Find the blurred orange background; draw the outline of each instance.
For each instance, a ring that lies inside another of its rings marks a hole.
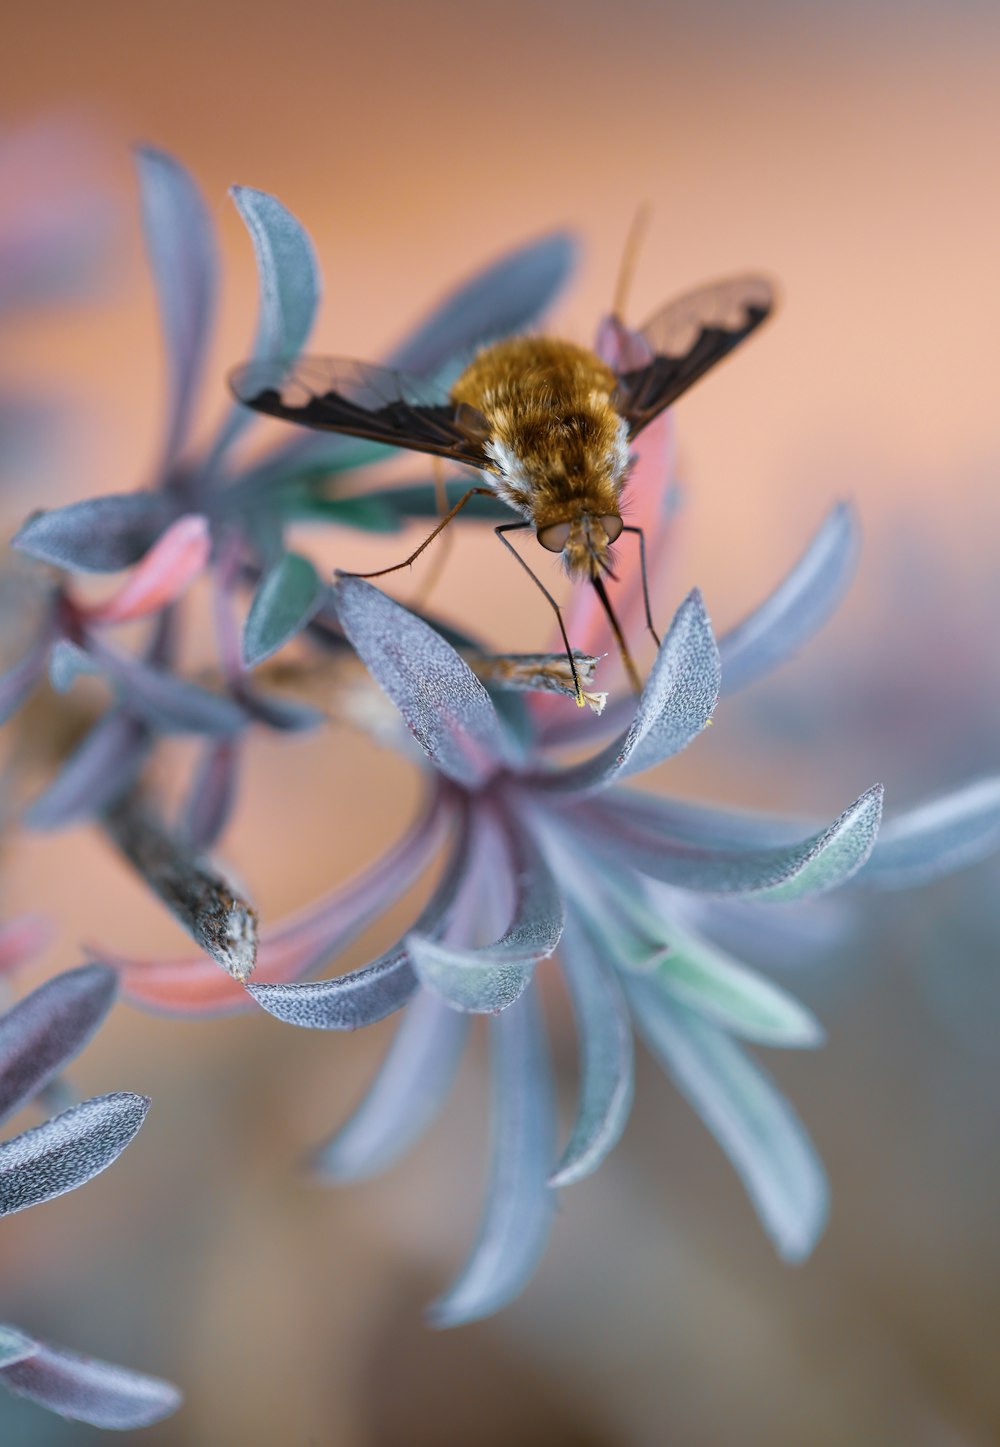
[[[843,732],[838,713],[865,714],[864,680],[908,686],[898,664],[932,673],[958,651],[967,664],[942,712],[990,737],[1000,677],[993,650],[1000,458],[995,349],[1000,329],[1000,192],[993,181],[1000,130],[1000,12],[986,5],[810,4],[424,4],[99,3],[83,7],[37,0],[5,17],[2,124],[10,129],[58,112],[90,131],[126,223],[111,285],[86,306],[24,318],[5,334],[0,376],[71,394],[76,414],[47,473],[4,503],[11,529],[31,507],[144,484],[156,462],[165,382],[152,287],[142,254],[128,144],[145,140],[172,152],[196,174],[217,219],[223,251],[222,312],[203,409],[207,426],[225,403],[224,370],[248,352],[256,311],[252,248],[225,190],[235,181],[273,191],[311,231],[327,284],[313,349],[376,359],[456,279],[523,238],[568,222],[585,242],[584,269],[557,316],[563,332],[586,341],[610,300],[627,227],[640,202],[654,214],[628,304],[634,322],[689,285],[731,271],[760,267],[781,283],[779,319],[676,409],[685,507],[672,560],[671,603],[697,581],[721,632],[774,586],[836,497],[856,499],[866,538],[859,579],[839,618],[781,682],[785,693],[835,674],[828,710],[796,742],[742,701],[719,711],[712,733],[663,773],[662,787],[705,799],[830,815],[878,777],[900,805],[997,762],[935,743],[918,711],[902,725],[921,737],[919,770],[891,730]],[[148,1018],[122,1005],[72,1073],[81,1090],[140,1089],[155,1098],[148,1126],[116,1169],[78,1194],[3,1225],[0,1313],[56,1339],[175,1378],[189,1395],[183,1415],[141,1435],[148,1444],[553,1444],[886,1444],[973,1447],[1000,1439],[995,1145],[999,1074],[987,1052],[971,1054],[914,987],[906,940],[889,912],[877,917],[879,950],[857,942],[843,978],[794,979],[828,1021],[832,1041],[818,1057],[767,1059],[811,1128],[832,1175],[835,1217],[814,1261],[794,1273],[778,1265],[716,1149],[652,1068],[640,1070],[637,1111],[622,1146],[597,1178],[565,1194],[552,1248],[525,1296],[493,1322],[437,1337],[420,1325],[419,1307],[457,1266],[472,1232],[484,1170],[486,1088],[473,1060],[443,1122],[410,1160],[379,1183],[334,1193],[296,1179],[296,1162],[351,1106],[378,1060],[390,1029],[331,1039],[255,1017],[207,1024]],[[254,743],[240,810],[222,850],[269,919],[281,916],[377,855],[412,811],[420,785],[404,762],[335,731],[310,741]],[[90,830],[18,839],[6,859],[6,906],[50,911],[60,931],[44,972],[76,962],[85,939],[144,954],[176,951],[183,938]],[[468,527],[453,550],[434,605],[508,648],[542,647],[550,626],[532,591],[485,530]],[[11,1405],[12,1443],[85,1443],[98,1435]],[[380,566],[399,539],[308,538],[340,566]],[[914,600],[939,599],[938,631],[925,659],[914,642]],[[357,964],[406,920],[383,920],[343,962]],[[944,884],[919,905],[947,917],[963,896]],[[556,1019],[567,1099],[572,1089],[571,1038]],[[997,880],[984,866],[972,891],[986,899]]]

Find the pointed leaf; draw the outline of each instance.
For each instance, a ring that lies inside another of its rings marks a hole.
[[[418,990],[418,980],[412,965],[407,940],[401,939],[368,965],[334,978],[302,983],[249,983],[248,992],[262,1007],[277,1018],[301,1028],[347,1030],[364,1027],[400,1009]],[[445,927],[449,915],[466,882],[467,826],[464,815],[440,879],[417,921],[417,929],[434,939]]]
[[[111,572],[130,567],[141,559],[171,522],[175,504],[163,495],[141,492],[88,499],[51,510],[33,513],[14,536],[11,546],[36,559],[75,571],[92,572]]]
[[[313,245],[305,229],[288,209],[273,196],[251,187],[234,185],[229,192],[249,232],[254,246],[259,292],[259,311],[257,331],[252,353],[253,358],[291,361],[303,347],[310,333],[321,292],[321,279]],[[248,409],[234,404],[211,451],[213,464],[255,415]]]
[[[651,974],[670,995],[724,1029],[747,1040],[771,1046],[798,1047],[818,1046],[823,1040],[823,1030],[813,1015],[787,992],[734,959],[713,944],[671,921],[663,926],[670,948]]]
[[[120,623],[147,616],[177,600],[206,568],[211,552],[210,522],[204,515],[192,513],[180,516],[167,528],[144,556],[120,589],[107,601],[86,610],[87,622],[101,624]]]
[[[1000,845],[1000,778],[989,777],[960,788],[892,818],[883,825],[870,857],[858,875],[858,883],[882,889],[911,887],[965,867],[994,853]]]
[[[746,846],[692,842],[682,835],[645,826],[633,817],[624,795],[572,812],[580,827],[590,829],[594,848],[620,863],[624,862],[652,878],[677,887],[717,894],[754,894],[756,898],[782,901],[802,898],[838,887],[859,870],[871,852],[880,822],[883,792],[880,785],[866,791],[831,826],[793,844]]]
[[[152,748],[152,737],[145,725],[124,709],[118,708],[110,711],[91,729],[67,760],[49,786],[34,800],[22,818],[30,828],[45,829],[62,827],[99,814],[132,786],[141,771]]]
[[[14,1213],[77,1188],[108,1167],[128,1145],[144,1121],[150,1102],[148,1098],[131,1093],[120,1092],[91,1099],[0,1145],[0,1215]]]
[[[801,1261],[811,1252],[825,1225],[828,1209],[828,1191],[822,1166],[809,1139],[789,1105],[767,1076],[725,1034],[679,1003],[668,1002],[657,985],[634,975],[623,980],[639,1029],[647,1043],[730,1158],[780,1256],[790,1262]]]
[[[171,400],[166,437],[164,470],[168,469],[187,439],[214,319],[217,284],[217,255],[211,219],[198,189],[189,173],[172,156],[150,147],[142,147],[135,153],[141,192],[144,231],[158,296],[161,324],[166,343]]]
[[[478,786],[508,758],[509,744],[488,693],[463,660],[434,629],[369,584],[357,578],[341,577],[333,589],[333,602],[343,630],[366,666],[399,710],[409,728],[439,771],[462,785]]]
[[[576,259],[576,243],[568,233],[555,232],[515,249],[477,273],[449,294],[420,326],[387,358],[387,365],[397,370],[426,374],[434,373],[485,343],[526,329],[548,307],[570,275]]]
[[[622,991],[612,970],[605,963],[600,946],[577,926],[569,927],[560,958],[570,992],[580,1045],[580,1085],[576,1119],[561,1158],[549,1181],[552,1186],[565,1186],[582,1179],[596,1170],[620,1139],[630,1112],[634,1089],[634,1068],[631,1024]]]
[[[491,1167],[485,1210],[476,1243],[457,1281],[427,1310],[428,1323],[437,1327],[455,1326],[491,1315],[521,1292],[544,1253],[555,1209],[556,1195],[547,1185],[555,1142],[555,1105],[546,1039],[534,987],[490,1023],[492,1054],[492,1122]]]
[[[85,1045],[109,1010],[118,987],[115,972],[101,965],[86,965],[52,978],[0,1016],[0,1119],[4,1119],[35,1097]]]
[[[311,561],[295,553],[285,553],[264,575],[255,594],[243,632],[242,653],[245,666],[251,669],[269,657],[303,629],[321,605],[325,590]]]
[[[313,902],[281,924],[266,931],[258,950],[258,973],[274,983],[295,980],[324,968],[362,929],[390,907],[425,870],[437,847],[442,824],[453,816],[436,794],[400,840],[370,867],[324,897]],[[89,952],[115,966],[121,973],[124,997],[144,1007],[173,1014],[204,1016],[233,1014],[253,1008],[253,998],[205,957],[193,959],[123,959],[103,949]]]
[[[616,779],[644,771],[683,749],[707,724],[715,705],[719,684],[718,651],[699,591],[694,590],[679,608],[648,677],[630,727],[604,749],[584,763],[537,777],[535,785],[561,792],[584,793],[600,790]]]
[[[313,1155],[312,1166],[318,1175],[339,1183],[363,1179],[384,1171],[411,1148],[436,1118],[453,1083],[468,1029],[468,1016],[452,1010],[431,991],[418,990],[405,1010],[392,1043],[367,1094],[343,1126]]]
[[[490,871],[489,889],[496,893],[498,872],[506,868],[514,882],[514,910],[508,927],[495,943],[482,948],[469,948],[425,937],[418,928],[406,938],[406,948],[417,976],[456,1009],[478,1013],[495,1013],[509,1007],[525,990],[539,961],[554,953],[563,929],[564,909],[561,891],[546,861],[527,830],[510,818],[503,818],[500,826],[507,858],[501,857]]]
[[[311,330],[321,291],[320,275],[314,248],[308,233],[290,211],[273,196],[252,187],[233,185],[230,194],[251,236],[257,264],[260,299],[260,313],[253,357],[292,360],[305,344]]]
[[[822,627],[839,604],[852,579],[860,545],[858,526],[854,508],[845,502],[836,505],[795,567],[763,604],[719,641],[722,664],[722,692],[727,696],[784,663]]]
[[[389,527],[399,528],[406,519],[440,519],[440,503],[436,486],[432,482],[406,484],[378,489],[355,498],[329,499],[331,506],[339,509],[343,503],[361,502],[378,510],[373,520],[362,525],[372,527],[381,517]],[[510,508],[497,497],[476,495],[462,509],[459,520],[476,520],[495,522],[509,522],[511,518]],[[454,506],[468,489],[467,475],[447,482],[445,488],[448,507]]]
[[[6,1366],[0,1360],[0,1381],[11,1391],[65,1417],[106,1429],[127,1430],[148,1426],[171,1414],[181,1405],[182,1397],[178,1389],[168,1382],[113,1364],[82,1356],[67,1349],[32,1340],[7,1327],[0,1327],[0,1336],[8,1334],[30,1344],[31,1350]]]

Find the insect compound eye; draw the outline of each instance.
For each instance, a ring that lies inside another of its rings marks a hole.
[[[560,553],[568,542],[572,526],[570,522],[560,522],[546,527],[536,532],[537,539],[543,548],[554,553]]]
[[[605,515],[600,518],[600,522],[604,528],[607,538],[609,544],[616,542],[620,536],[623,529],[623,519],[617,515]]]

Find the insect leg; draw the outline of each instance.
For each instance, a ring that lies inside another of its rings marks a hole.
[[[428,604],[431,594],[441,575],[448,558],[453,534],[449,533],[444,537],[440,546],[424,576],[423,582],[410,606],[419,609],[423,608]],[[430,460],[438,518],[443,518],[448,509],[444,462],[438,455],[431,455]]]
[[[399,563],[386,568],[364,573],[349,572],[341,570],[341,575],[368,579],[386,575],[411,565],[415,560],[457,515],[474,495],[496,496],[492,489],[478,486],[467,490],[458,501],[447,513],[423,542],[406,558]]]
[[[639,541],[640,563],[640,572],[645,614],[647,627],[659,649],[660,639],[654,626],[652,618],[648,581],[646,558],[645,538],[643,529],[636,526],[624,526],[622,531],[637,534]]]
[[[545,597],[555,613],[572,675],[577,706],[581,708],[585,706],[585,699],[574,656],[569,641],[559,604],[505,535],[508,531],[519,531],[531,527],[527,521],[498,525],[494,530],[498,538],[513,555]]]
[[[611,625],[631,685],[637,694],[642,692],[642,682],[613,609],[602,580],[599,574],[594,574],[591,579],[592,583]]]

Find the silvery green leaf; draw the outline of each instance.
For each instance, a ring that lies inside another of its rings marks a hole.
[[[23,819],[29,827],[41,829],[61,827],[99,814],[131,787],[143,767],[152,748],[153,738],[146,725],[122,707],[109,711],[88,733],[65,762],[53,780],[26,810]]]
[[[658,829],[641,824],[632,816],[624,795],[574,809],[570,815],[580,827],[588,829],[596,849],[654,879],[681,888],[717,894],[752,894],[758,899],[790,901],[838,887],[859,870],[871,852],[881,819],[882,787],[876,786],[863,793],[832,825],[792,844],[715,846],[671,834],[668,828]]]
[[[93,674],[99,671],[94,661],[88,652],[68,639],[58,639],[54,645],[49,656],[48,672],[51,685],[56,692],[63,693],[67,692],[79,676]]]
[[[524,330],[548,307],[570,275],[576,259],[576,241],[566,232],[555,232],[513,250],[469,278],[437,305],[425,321],[386,359],[386,365],[398,371],[432,375],[484,343]]]
[[[214,320],[217,284],[217,257],[211,218],[191,175],[172,156],[149,146],[138,148],[136,157],[141,193],[144,233],[156,285],[162,329],[166,342],[171,399],[165,445],[165,468],[169,468],[186,441]]]
[[[708,723],[715,705],[719,684],[719,657],[711,627],[698,589],[693,591],[679,608],[646,681],[630,727],[588,761],[545,775],[538,775],[534,785],[564,793],[586,793],[600,790],[616,779],[644,771],[683,749]]]
[[[870,857],[858,875],[858,883],[882,889],[911,887],[965,867],[993,853],[1000,845],[1000,779],[994,776],[982,779],[892,817],[883,825]]]
[[[35,1097],[85,1045],[109,1010],[117,990],[116,972],[102,965],[90,964],[65,972],[45,982],[0,1017],[0,1119],[4,1119]]]
[[[681,1004],[668,1001],[656,984],[635,975],[623,980],[638,1028],[651,1049],[729,1156],[780,1255],[787,1261],[800,1261],[809,1255],[825,1225],[828,1208],[828,1192],[822,1166],[804,1129],[772,1082],[727,1035]]]
[[[298,354],[310,334],[320,295],[321,283],[315,251],[307,232],[289,210],[273,196],[249,186],[233,185],[229,192],[250,234],[253,243],[258,276],[259,306],[258,326],[252,354],[255,359],[278,358],[290,361]],[[236,405],[231,411],[213,448],[213,461],[217,459],[254,415],[247,409]]]
[[[488,692],[452,647],[429,625],[361,579],[341,576],[333,590],[333,601],[341,626],[358,655],[401,713],[402,718],[437,768],[451,779],[472,788],[482,783],[509,755],[509,743]]]
[[[431,991],[419,990],[406,1007],[392,1043],[365,1097],[337,1133],[313,1154],[313,1169],[322,1177],[341,1183],[367,1178],[386,1169],[410,1149],[438,1115],[453,1082],[468,1029],[469,1017],[448,1007]]]
[[[570,920],[560,953],[564,975],[570,992],[579,1041],[580,1081],[576,1118],[567,1144],[549,1182],[553,1187],[575,1183],[596,1170],[617,1143],[627,1122],[633,1098],[634,1072],[632,1033],[627,1007],[613,970],[608,967],[602,946]]]
[[[557,881],[529,832],[509,817],[501,821],[504,855],[497,857],[486,887],[496,894],[499,873],[508,872],[513,882],[514,906],[508,927],[495,943],[481,948],[464,947],[424,935],[418,928],[406,937],[406,948],[417,977],[455,1009],[477,1013],[495,1013],[508,1008],[526,988],[539,961],[551,955],[559,942],[564,920],[563,900]]]
[[[11,1214],[76,1189],[112,1164],[138,1131],[149,1109],[150,1099],[132,1093],[118,1092],[86,1101],[0,1145],[0,1215]]]
[[[23,705],[41,680],[45,672],[49,649],[49,636],[47,630],[45,635],[29,649],[22,659],[0,677],[0,724],[7,722]]]
[[[859,530],[853,506],[843,502],[836,505],[794,568],[764,603],[718,642],[722,663],[722,693],[727,696],[784,663],[822,627],[835,610],[851,582],[859,550]]]
[[[75,571],[92,572],[113,572],[132,566],[145,554],[173,519],[177,505],[161,494],[139,492],[98,497],[35,513],[24,523],[12,539],[12,546],[38,560]]]
[[[526,1285],[544,1252],[555,1208],[555,1193],[547,1186],[555,1143],[555,1105],[545,1034],[535,990],[531,986],[518,1001],[490,1022],[491,1045],[492,1117],[491,1165],[485,1212],[474,1248],[457,1280],[427,1311],[429,1323],[437,1327],[457,1326],[489,1315],[514,1298]]]
[[[325,590],[311,562],[299,554],[286,552],[264,575],[255,593],[243,632],[242,650],[245,667],[253,668],[270,656],[301,631],[322,603]]]
[[[650,975],[674,998],[722,1028],[749,1041],[772,1046],[804,1047],[822,1044],[823,1030],[814,1016],[791,995],[706,940],[670,921],[663,926],[670,947]]]
[[[65,1417],[105,1429],[130,1430],[151,1425],[174,1412],[182,1403],[181,1392],[169,1382],[26,1337],[16,1329],[0,1326],[0,1339],[19,1340],[31,1349],[7,1364],[0,1360],[0,1382],[12,1392]]]

